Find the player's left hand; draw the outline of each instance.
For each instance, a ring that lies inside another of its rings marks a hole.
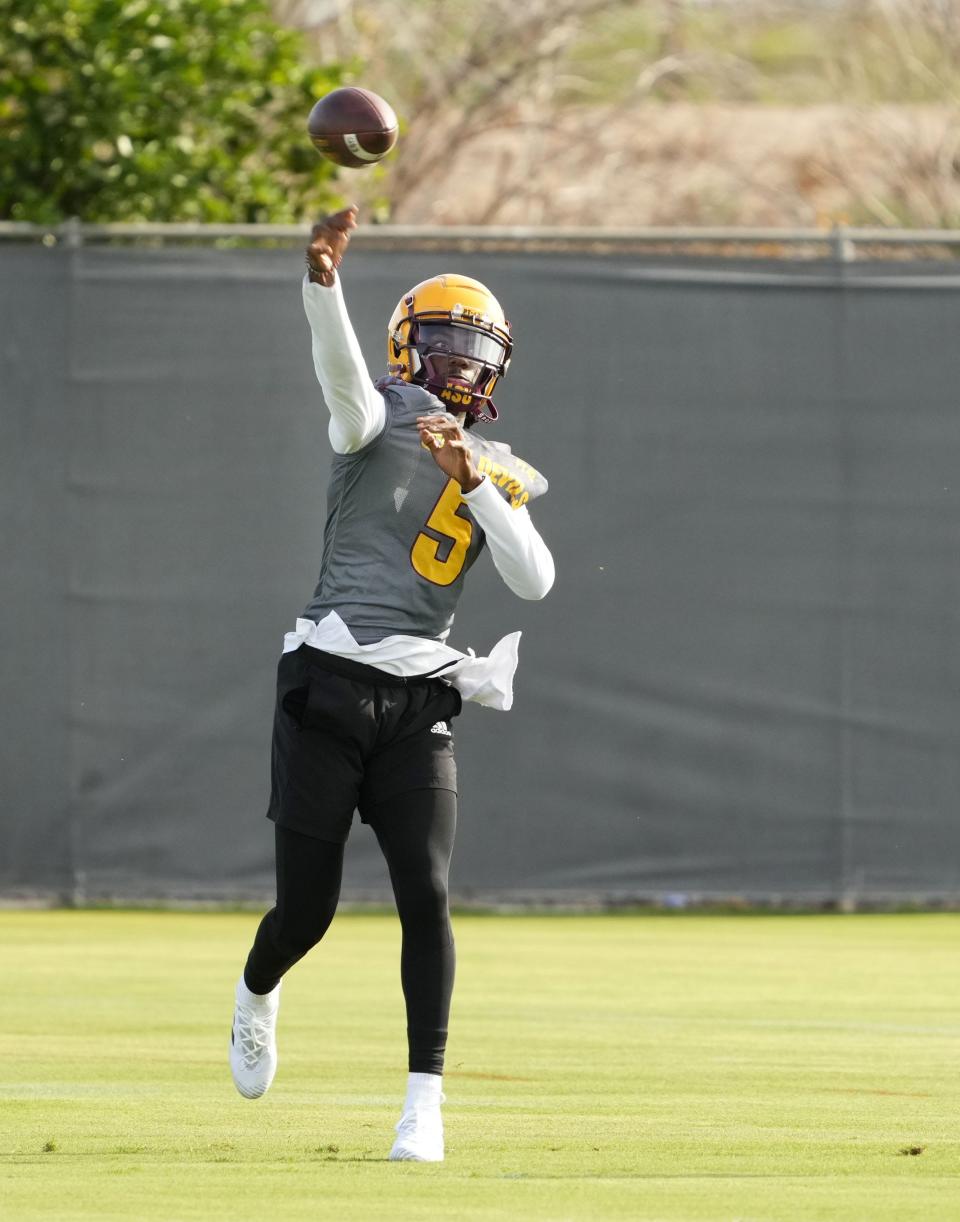
[[[449,476],[458,482],[465,493],[471,491],[481,483],[482,477],[473,461],[463,430],[454,418],[447,415],[435,414],[416,418],[421,444],[425,449],[429,450],[438,466]]]

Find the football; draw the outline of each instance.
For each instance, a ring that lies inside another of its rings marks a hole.
[[[339,165],[357,168],[379,162],[395,145],[398,133],[398,119],[391,106],[374,92],[358,87],[343,87],[330,92],[315,103],[308,118],[307,127],[312,143],[323,156]]]

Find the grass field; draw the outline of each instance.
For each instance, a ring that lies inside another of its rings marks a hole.
[[[339,916],[324,944],[284,982],[278,1077],[268,1097],[251,1103],[236,1095],[224,1060],[234,982],[257,920],[248,914],[2,912],[0,916],[2,1071],[0,1078],[0,1216],[5,1222],[94,1220],[507,1219],[623,1219],[704,1222],[905,1222],[960,1219],[960,974],[956,915],[460,917],[457,922],[460,965],[446,1083],[447,1162],[438,1165],[386,1163],[405,1077],[402,1006],[397,978],[398,929],[390,916]]]

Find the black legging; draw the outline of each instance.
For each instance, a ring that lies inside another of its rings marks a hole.
[[[448,874],[456,827],[457,795],[445,790],[417,790],[380,804],[369,817],[388,866],[402,929],[401,980],[406,1006],[410,1072],[442,1074],[455,969],[455,952],[447,898]],[[247,987],[256,994],[270,993],[287,970],[323,938],[335,914],[340,892],[344,847],[276,826],[277,904],[262,919],[243,974]]]

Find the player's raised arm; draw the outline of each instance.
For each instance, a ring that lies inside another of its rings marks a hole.
[[[385,413],[383,399],[373,386],[345,305],[337,272],[356,224],[357,208],[352,206],[326,218],[314,226],[306,253],[307,271],[303,286],[304,307],[311,328],[314,365],[330,414],[329,435],[332,447],[338,453],[352,453],[360,449],[379,434],[384,427]]]

